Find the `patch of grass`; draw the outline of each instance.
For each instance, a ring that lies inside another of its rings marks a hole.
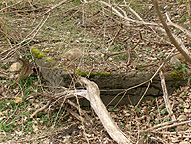
[[[141,71],[148,69],[147,68],[147,67],[144,67],[140,68],[136,68]]]
[[[184,16],[178,21],[183,22],[187,21],[186,20],[186,17]]]

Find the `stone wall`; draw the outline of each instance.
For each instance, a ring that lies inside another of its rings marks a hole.
[[[98,74],[95,75],[89,78],[90,80],[95,82],[98,86],[100,90],[101,94],[101,97],[104,103],[107,105],[112,99],[114,97],[121,92],[129,88],[139,84],[148,80],[152,77],[154,73],[149,72],[137,71],[131,71],[133,72],[125,73],[112,73],[108,75]],[[57,66],[52,67],[52,62],[48,61],[46,62],[47,58],[44,58],[40,59],[36,59],[35,61],[37,65],[38,65],[41,72],[42,77],[47,81],[47,85],[51,86],[64,87],[68,87],[73,84],[72,83],[72,73],[67,72],[60,68],[56,67]],[[136,104],[145,91],[147,87],[148,83],[145,84],[140,86],[136,88],[130,90],[125,93],[125,97],[123,99],[120,103],[121,104],[126,104],[130,103],[131,100],[132,104]],[[162,96],[163,94],[161,86],[161,82],[159,76],[157,75],[153,80],[145,96],[145,99],[151,98],[153,97]],[[176,89],[180,86],[184,86],[188,83],[187,82],[186,80],[175,80],[171,77],[169,73],[165,73],[165,79],[167,87],[168,93],[170,94]],[[111,104],[111,105],[115,105],[124,93],[121,93]],[[56,89],[53,88],[50,90],[56,93],[63,91],[63,89]],[[80,101],[82,105],[88,106],[88,102],[85,99]]]

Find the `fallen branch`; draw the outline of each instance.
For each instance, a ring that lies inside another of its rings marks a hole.
[[[83,77],[79,77],[79,82],[86,86],[87,92],[87,94],[85,96],[86,99],[90,101],[90,104],[92,108],[93,108],[95,112],[98,116],[102,123],[104,127],[113,140],[114,140],[118,143],[124,144],[131,143],[131,140],[124,135],[123,133],[115,123],[110,116],[105,106],[101,100],[100,97],[100,92],[98,87],[95,83],[90,81],[87,79]]]

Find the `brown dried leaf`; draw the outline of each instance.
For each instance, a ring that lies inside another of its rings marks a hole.
[[[22,98],[20,97],[15,97],[15,98],[14,102],[17,103],[22,102]]]

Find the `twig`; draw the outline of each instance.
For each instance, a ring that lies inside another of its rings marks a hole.
[[[80,121],[84,121],[84,118],[78,114],[74,112],[69,108],[66,108],[67,111]]]
[[[168,112],[174,122],[176,120],[175,115],[173,113],[172,109],[168,96],[168,94],[166,86],[164,74],[163,74],[162,70],[160,70],[159,75],[161,79],[161,84],[163,92],[163,96],[165,104],[166,107]]]
[[[151,80],[148,80],[139,84],[129,88],[123,91],[118,94],[108,103],[106,107],[108,107],[120,94],[125,93],[130,90],[138,87],[144,84],[145,84]],[[125,96],[122,96],[122,100],[124,97]]]
[[[61,104],[58,112],[57,111],[57,116],[56,117],[53,125],[52,127],[53,129],[55,125],[58,118],[60,112],[64,104],[66,99],[64,99]]]
[[[145,91],[139,100],[139,101],[136,106],[137,107],[140,103],[146,94],[150,86],[151,82],[149,82]]]
[[[126,67],[128,67],[131,63],[131,58],[130,49],[127,50],[128,56]]]
[[[36,115],[41,111],[42,111],[48,107],[52,101],[53,100],[49,100],[46,105],[45,105],[39,109],[34,112],[30,117],[31,118],[32,118]]]
[[[112,45],[113,44],[119,35],[120,31],[123,29],[122,24],[121,24],[119,29],[112,40],[110,41],[113,41],[109,44]],[[109,43],[108,41],[107,43]]]
[[[146,22],[142,20],[143,19],[139,17],[138,16],[139,20],[135,20],[127,17],[122,14],[115,8],[110,4],[107,3],[103,1],[100,1],[98,2],[107,6],[113,10],[111,11],[122,19],[128,22],[124,22],[124,26],[125,25],[129,26],[129,22],[135,23],[137,24],[141,24],[150,26],[150,28],[153,28],[161,31],[163,32],[167,31],[166,32],[169,37],[171,41],[180,52],[185,58],[187,61],[191,63],[191,59],[189,51],[188,51],[181,40],[182,39],[180,39],[174,35],[170,33],[170,31],[161,14],[159,10],[157,1],[155,0],[153,0],[153,3],[155,6],[158,14],[160,14],[160,18],[162,18],[163,22],[162,20],[163,27],[164,25],[165,30],[159,26],[161,26],[162,25],[152,22]]]
[[[109,57],[121,54],[126,53],[128,53],[128,54],[129,56],[130,51],[129,53],[127,52],[129,51],[123,51],[122,52],[118,52],[110,54],[103,52],[103,54],[104,54],[108,57],[106,59],[110,58]],[[141,39],[139,39],[139,40],[133,47],[132,49],[131,47],[132,50],[136,48],[139,43],[140,43]],[[131,48],[127,49],[129,50]],[[128,57],[128,58],[129,58],[130,57]],[[128,59],[128,61],[129,61],[129,60]]]
[[[157,125],[144,130],[141,130],[137,132],[140,133],[145,133],[149,131],[151,131],[155,129],[156,131],[157,128],[165,126],[173,123],[177,121],[170,121],[160,124]]]
[[[108,103],[106,107],[108,107],[120,94],[125,93],[130,90],[140,86],[147,83],[147,82],[152,83],[153,78],[157,75],[159,71],[162,67],[164,64],[164,62],[163,62],[152,77],[151,76],[150,80],[148,80],[137,85],[129,88],[123,91],[118,94]],[[166,58],[166,60],[169,59],[169,58],[174,50],[175,50],[175,48],[173,49],[172,50]],[[143,95],[136,106],[137,107],[144,96]],[[121,101],[124,97],[126,95],[123,95],[120,100]],[[150,85],[151,84],[147,85],[150,86]],[[146,90],[147,92],[147,89]]]
[[[92,120],[90,118],[86,112],[86,111],[83,110],[78,106],[74,103],[72,102],[68,99],[67,98],[66,102],[71,105],[77,109],[78,109],[79,112],[79,108],[82,110],[80,110],[82,114],[86,117],[91,124],[93,124]]]
[[[189,121],[179,122],[181,123],[176,123],[172,125],[170,125],[156,129],[155,128],[154,132],[159,131],[165,129],[166,129],[177,126],[186,124],[191,123],[191,120],[187,120]]]

